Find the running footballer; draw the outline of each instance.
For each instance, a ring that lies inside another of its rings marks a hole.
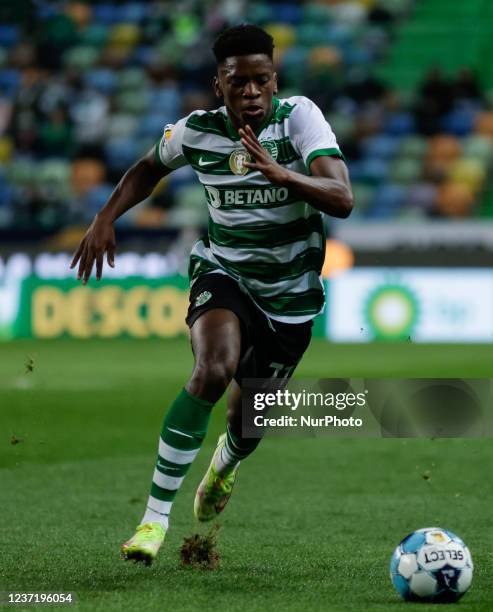
[[[321,212],[341,219],[350,215],[353,200],[347,169],[335,137],[318,106],[304,96],[277,99],[277,77],[273,67],[273,39],[257,26],[241,25],[226,30],[216,39],[213,50],[218,65],[213,84],[215,94],[225,105],[213,111],[196,110],[173,125],[167,125],[156,147],[129,169],[91,225],[74,256],[71,267],[78,265],[78,278],[87,283],[95,262],[97,279],[101,278],[105,252],[109,266],[114,266],[115,237],[113,223],[124,212],[149,196],[160,179],[175,169],[190,164],[204,187],[204,201],[209,213],[208,235],[194,245],[190,259],[190,302],[187,317],[195,363],[192,375],[166,412],[159,442],[158,455],[147,506],[134,535],[121,546],[123,558],[153,562],[164,539],[174,498],[205,437],[212,409],[229,386],[227,425],[195,496],[194,513],[198,520],[207,521],[219,515],[230,497],[239,464],[254,451],[260,440],[241,438],[241,387],[243,378],[290,378],[310,342],[312,320],[321,310],[325,300],[320,275],[324,257],[325,242]]]

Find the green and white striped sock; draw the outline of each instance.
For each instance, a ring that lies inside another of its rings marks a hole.
[[[247,439],[239,438],[232,433],[228,427],[226,431],[226,438],[225,443],[220,452],[216,456],[214,462],[214,467],[217,473],[221,476],[226,476],[232,472],[238,466],[240,462],[253,452],[260,442],[260,439]]]
[[[154,472],[150,495],[148,499],[147,508],[141,523],[152,522],[160,522],[166,530],[168,526],[168,517],[176,494],[184,479],[185,475],[199,450],[206,433],[213,404],[209,402],[193,396],[183,389],[172,404],[165,417],[159,443],[158,456]]]

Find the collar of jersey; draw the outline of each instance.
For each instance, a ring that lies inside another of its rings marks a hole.
[[[279,107],[280,103],[279,99],[273,95],[272,106],[272,110],[270,115],[266,116],[259,127],[255,131],[255,135],[258,136],[261,132],[269,123]],[[225,125],[226,125],[226,129],[230,138],[235,141],[240,140],[240,137],[237,130],[233,126],[225,108],[225,116],[226,120]]]

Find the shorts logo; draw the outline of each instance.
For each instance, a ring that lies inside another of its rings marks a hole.
[[[230,154],[229,163],[230,168],[232,172],[236,175],[244,175],[248,172],[249,168],[244,165],[244,162],[251,162],[251,157],[248,151],[244,149],[236,149]]]
[[[273,160],[277,160],[278,154],[278,148],[276,142],[273,140],[262,140],[264,141],[260,141],[261,146],[269,153]]]
[[[197,307],[202,305],[206,303],[212,296],[212,294],[208,291],[203,291],[203,292],[199,294],[195,301],[195,306]]]

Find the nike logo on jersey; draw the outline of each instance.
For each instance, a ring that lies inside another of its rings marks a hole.
[[[214,161],[203,161],[202,157],[200,157],[198,161],[198,165],[202,167],[217,163],[214,159]]]

